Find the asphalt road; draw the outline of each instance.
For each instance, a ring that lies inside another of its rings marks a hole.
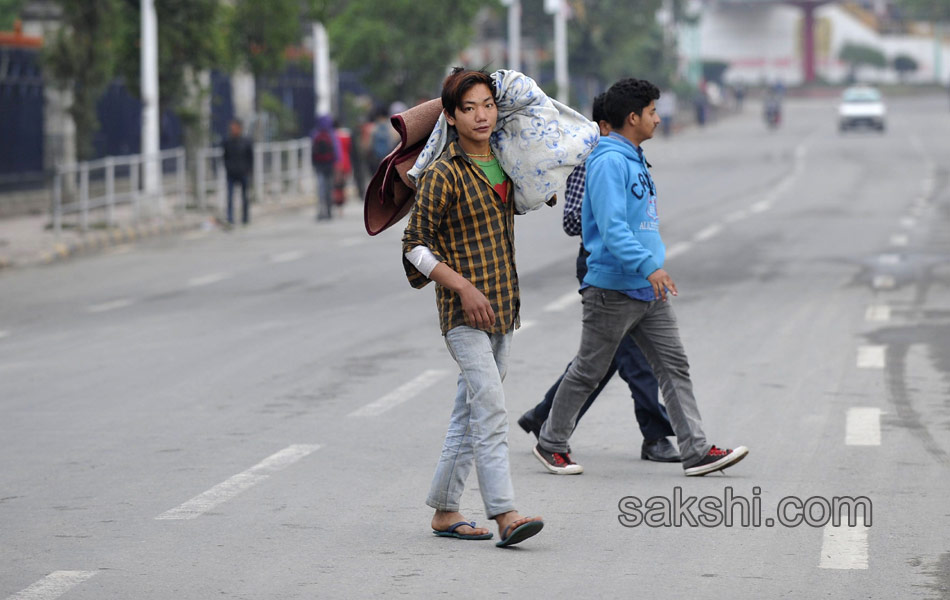
[[[236,231],[199,233],[142,243],[65,263],[0,273],[0,599],[415,598],[950,598],[950,127],[945,98],[891,99],[889,132],[838,135],[830,100],[789,102],[781,129],[769,133],[751,102],[744,114],[644,146],[658,187],[661,228],[669,250],[668,270],[680,289],[676,308],[707,433],[718,446],[748,445],[750,457],[724,474],[687,480],[678,465],[642,462],[631,402],[623,382],[613,381],[574,434],[572,448],[585,473],[574,477],[549,476],[530,453],[534,441],[513,420],[539,399],[573,356],[579,340],[580,310],[573,273],[577,242],[560,232],[560,207],[518,217],[516,239],[525,325],[515,336],[506,388],[512,422],[511,461],[519,511],[545,517],[543,533],[513,549],[434,537],[424,501],[454,397],[456,371],[439,335],[433,290],[411,290],[399,265],[399,227],[370,239],[355,208],[330,224],[313,223],[311,211],[268,217]],[[661,509],[681,496],[729,500],[731,520],[674,523]],[[825,525],[832,502],[849,496],[867,509],[855,527]],[[474,475],[462,503],[467,517],[486,522]],[[635,523],[632,498],[649,503],[652,526]],[[808,523],[778,523],[778,506],[791,521],[808,511]]]

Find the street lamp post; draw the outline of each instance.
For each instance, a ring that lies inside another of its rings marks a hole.
[[[140,80],[142,107],[141,140],[141,151],[143,162],[142,189],[146,197],[156,194],[160,188],[159,137],[159,102],[157,18],[155,10],[154,0],[140,0],[141,24]]]
[[[520,71],[521,37],[521,0],[501,0],[501,4],[508,7],[508,66],[510,70]]]
[[[555,71],[555,79],[557,87],[557,100],[564,104],[568,104],[569,96],[569,87],[567,39],[566,24],[568,8],[564,0],[545,0],[545,10],[548,14],[552,14],[554,18]]]

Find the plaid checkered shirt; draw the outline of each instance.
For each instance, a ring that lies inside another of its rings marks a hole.
[[[586,162],[575,168],[568,177],[566,184],[565,201],[562,226],[564,231],[570,236],[576,236],[581,235],[582,227],[581,210],[585,188],[586,176]]]
[[[403,264],[409,283],[416,288],[424,287],[430,280],[420,272],[405,258],[405,254],[420,245],[428,247],[437,258],[474,285],[490,302],[496,317],[495,325],[485,331],[504,334],[519,325],[520,298],[514,247],[514,201],[503,202],[490,184],[485,174],[464,152],[456,139],[450,144],[441,157],[422,174],[415,201],[402,240]],[[436,284],[436,298],[443,335],[453,328],[466,324],[460,298],[455,292]]]

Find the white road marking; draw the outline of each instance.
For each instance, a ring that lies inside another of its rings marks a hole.
[[[886,346],[882,345],[865,345],[858,348],[857,363],[857,368],[884,369],[886,362],[885,356]]]
[[[766,211],[771,208],[771,204],[768,200],[764,200],[755,203],[750,206],[749,209],[752,213],[758,214]]]
[[[8,337],[10,334],[10,332],[5,330],[0,330],[0,339],[2,339]]]
[[[665,258],[668,260],[674,258],[687,252],[691,249],[693,244],[689,242],[680,242],[670,246],[667,250]]]
[[[61,596],[74,587],[84,582],[98,573],[94,571],[55,571],[21,591],[9,597],[8,600],[52,600]]]
[[[883,265],[895,265],[900,264],[901,258],[900,254],[887,253],[889,254],[883,254],[878,257],[878,262]]]
[[[872,305],[867,307],[865,317],[866,321],[873,322],[888,322],[891,317],[891,307],[887,305]]]
[[[861,525],[854,527],[835,527],[830,524],[823,529],[823,537],[819,567],[825,569],[858,569],[863,570],[868,568],[868,527]]]
[[[352,237],[344,239],[340,242],[340,247],[350,247],[363,244],[367,241],[363,237]]]
[[[127,307],[133,304],[134,300],[130,298],[122,298],[112,301],[88,306],[87,311],[91,313],[100,313]]]
[[[269,260],[273,263],[283,263],[295,261],[300,259],[304,257],[304,252],[297,250],[299,251],[292,251],[276,254],[271,256]]]
[[[234,276],[226,273],[214,273],[206,275],[192,278],[188,280],[188,286],[193,287],[198,287],[208,285],[229,279]]]
[[[448,373],[444,370],[427,370],[412,380],[406,383],[380,398],[350,413],[350,417],[364,417],[377,416],[405,402],[433,384]]]
[[[903,247],[909,245],[909,236],[905,234],[893,234],[890,239],[890,243],[892,246]]]
[[[900,220],[901,226],[907,229],[912,229],[916,224],[916,219],[912,217],[905,217]]]
[[[184,233],[181,238],[186,241],[193,241],[207,237],[209,233],[208,231],[200,230]]]
[[[720,224],[714,224],[707,227],[700,231],[694,236],[694,240],[698,242],[706,241],[716,236],[722,232],[723,228]]]
[[[567,293],[543,307],[542,312],[557,312],[563,310],[580,302],[581,297],[582,296],[575,291]]]
[[[281,470],[302,459],[317,450],[321,446],[310,444],[292,445],[274,454],[247,470],[231,477],[225,481],[179,506],[157,516],[155,520],[187,520],[196,518],[217,506],[229,500],[266,479],[273,473]]]
[[[729,214],[725,218],[725,222],[731,224],[748,218],[749,214],[749,210],[742,209]]]
[[[522,320],[519,328],[515,332],[516,334],[523,331],[536,325],[536,322],[531,320]]]
[[[863,407],[847,409],[845,443],[849,446],[881,446],[881,433],[880,422],[881,410],[877,408]]]
[[[872,281],[872,287],[875,289],[894,289],[896,286],[896,279],[891,275],[876,275]]]

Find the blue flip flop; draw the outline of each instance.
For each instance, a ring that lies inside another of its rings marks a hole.
[[[490,539],[494,536],[492,533],[480,534],[465,534],[457,533],[456,530],[461,526],[467,525],[475,529],[476,525],[474,521],[470,522],[461,521],[454,524],[447,530],[443,531],[432,530],[434,534],[441,537],[448,537],[466,540],[485,540]]]
[[[544,521],[530,521],[520,525],[509,533],[510,525],[503,531],[502,540],[496,543],[496,547],[505,547],[517,544],[535,535],[541,531],[544,525]]]

